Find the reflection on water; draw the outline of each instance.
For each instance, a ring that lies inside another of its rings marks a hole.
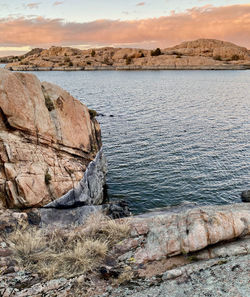
[[[242,190],[250,187],[250,116],[250,71],[137,71],[133,72],[105,71],[97,72],[36,72],[40,79],[58,84],[90,107],[105,115],[97,118],[101,123],[104,146],[109,165],[108,185],[110,197],[114,199],[128,199],[134,211],[141,212],[153,208],[179,204],[186,200],[202,204],[236,202],[240,201],[239,195]]]

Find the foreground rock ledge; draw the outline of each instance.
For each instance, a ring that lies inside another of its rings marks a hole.
[[[34,74],[14,73],[0,69],[0,207],[15,208],[25,208],[42,206],[60,197],[76,186],[83,177],[87,167],[95,158],[101,147],[101,134],[99,124],[94,117],[90,115],[88,108],[58,86],[45,82],[41,83]],[[96,195],[86,196],[82,198],[85,204],[101,204],[103,199],[102,186],[105,182],[105,162],[103,162],[100,191]]]
[[[6,265],[4,272],[0,276],[0,291],[5,297],[15,290],[15,296],[98,296],[102,297],[109,296],[117,297],[126,296],[169,296],[173,297],[196,296],[204,296],[204,292],[209,296],[248,296],[249,288],[248,266],[250,247],[250,204],[234,204],[232,205],[197,207],[176,212],[175,210],[160,213],[148,213],[144,215],[126,219],[131,228],[127,238],[114,246],[109,251],[100,269],[78,276],[67,279],[61,278],[48,281],[42,279],[36,274],[19,270],[11,260],[11,251],[7,249],[1,236],[19,226],[24,226],[28,224],[28,215],[24,213],[18,213],[11,210],[0,210],[0,219],[1,223],[0,234],[0,261]],[[113,287],[117,280],[115,276],[121,272],[128,272],[131,276],[128,280],[129,284],[117,288]],[[79,235],[84,233],[90,226],[83,225],[76,228],[60,229],[64,236],[70,236],[74,232]],[[46,233],[51,231],[46,228]]]
[[[231,204],[233,205],[215,206],[210,206],[191,209],[177,213],[169,212],[154,216],[154,212],[129,219],[131,226],[131,236],[120,245],[116,246],[117,252],[126,257],[133,258],[136,263],[143,263],[157,261],[165,257],[170,257],[182,254],[199,251],[209,246],[225,241],[233,240],[250,234],[250,204]]]

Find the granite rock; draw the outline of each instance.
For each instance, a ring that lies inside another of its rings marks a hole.
[[[95,118],[91,117],[86,106],[59,87],[46,82],[42,83],[33,74],[15,73],[0,69],[0,196],[0,206],[10,208],[26,208],[42,206],[60,197],[73,188],[77,187],[91,161],[93,161],[101,147],[101,136],[100,127]],[[92,196],[92,202],[101,203],[102,198],[99,186],[97,200]]]

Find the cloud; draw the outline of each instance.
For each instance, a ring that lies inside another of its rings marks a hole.
[[[27,8],[32,9],[36,9],[40,7],[38,6],[42,3],[38,3],[34,2],[33,3],[29,3],[25,5]]]
[[[137,6],[143,6],[147,3],[144,2],[140,2],[135,5]]]
[[[166,47],[171,46],[186,40],[191,40],[199,38],[212,38],[230,41],[243,46],[250,47],[250,4],[245,5],[237,5],[221,7],[206,6],[199,8],[192,8],[183,13],[175,13],[171,15],[154,18],[128,21],[116,20],[98,20],[84,23],[66,22],[62,19],[50,19],[39,17],[29,19],[23,18],[14,18],[0,19],[0,25],[1,39],[0,46],[18,46],[47,47],[53,45],[101,44],[105,45],[110,44],[122,45],[129,44],[144,47]]]
[[[64,1],[56,1],[52,4],[55,6],[56,6],[60,5],[64,3]]]

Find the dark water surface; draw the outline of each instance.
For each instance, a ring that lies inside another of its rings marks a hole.
[[[142,212],[153,208],[179,204],[185,201],[191,201],[200,204],[221,204],[231,202],[239,202],[241,191],[250,187],[250,71],[107,71],[97,72],[35,72],[39,78],[59,85],[93,109],[107,116],[97,118],[101,124],[104,147],[109,166],[108,182],[110,199],[128,199],[134,212]]]

